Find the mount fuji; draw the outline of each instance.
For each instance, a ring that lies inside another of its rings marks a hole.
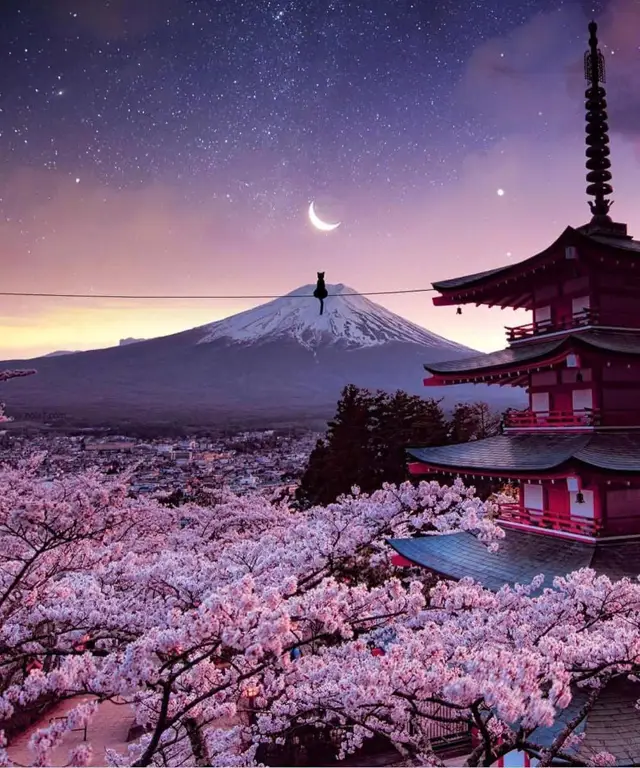
[[[423,363],[472,356],[475,351],[438,336],[371,301],[344,284],[326,286],[329,293],[321,316],[319,302],[312,297],[314,285],[305,285],[278,299],[207,325],[170,335],[103,349],[0,363],[0,368],[37,368],[37,375],[4,383],[2,394],[8,413],[18,419],[57,420],[68,425],[165,424],[185,426],[215,426],[317,424],[332,415],[341,390],[347,384],[390,391],[400,389],[427,397],[442,398],[445,409],[458,402],[483,400],[498,409],[521,404],[522,393],[480,385],[425,389]]]
[[[394,342],[417,344],[430,348],[449,349],[454,353],[474,354],[471,350],[434,334],[375,303],[346,285],[339,284],[326,286],[330,296],[324,300],[324,314],[319,314],[319,304],[312,296],[315,285],[305,285],[278,299],[207,326],[207,333],[199,343],[207,343],[220,339],[238,343],[251,344],[280,339],[293,340],[310,350],[327,345],[339,345],[346,349],[361,349]]]

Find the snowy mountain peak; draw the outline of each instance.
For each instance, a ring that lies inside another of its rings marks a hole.
[[[310,350],[322,345],[338,344],[352,348],[370,347],[392,342],[401,342],[445,349],[454,353],[465,351],[465,348],[416,325],[363,296],[344,284],[326,285],[329,295],[324,304],[324,312],[321,316],[319,301],[312,297],[316,285],[310,284],[296,289],[285,296],[203,327],[205,334],[199,343],[207,343],[223,339],[233,343],[254,344],[281,339],[294,340]]]

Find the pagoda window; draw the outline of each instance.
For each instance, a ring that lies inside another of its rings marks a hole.
[[[544,306],[534,308],[534,312],[533,314],[535,323],[551,323],[551,305],[546,305]]]
[[[573,411],[581,411],[593,409],[593,389],[574,389],[572,392],[572,401]]]
[[[573,316],[582,314],[586,310],[590,309],[590,297],[587,295],[572,299],[572,312]]]
[[[549,392],[535,392],[531,394],[531,410],[537,413],[547,413],[550,409]]]
[[[523,502],[526,509],[537,511],[544,511],[544,489],[542,485],[538,484],[523,484]]]

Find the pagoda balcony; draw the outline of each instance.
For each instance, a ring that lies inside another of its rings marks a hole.
[[[536,411],[526,410],[520,411],[510,410],[505,415],[504,425],[506,429],[541,429],[580,428],[584,429],[599,426],[601,422],[601,415],[599,410],[590,409],[580,411],[564,410]]]
[[[499,507],[499,521],[507,525],[524,526],[531,528],[593,538],[599,538],[623,536],[636,536],[640,534],[640,509],[637,514],[619,515],[614,516],[604,521],[572,514],[548,510],[536,510],[527,508],[517,503],[501,503]]]
[[[596,326],[605,327],[631,328],[640,330],[640,315],[636,314],[613,312],[603,313],[595,309],[586,309],[565,318],[554,320],[541,320],[513,327],[505,326],[506,336],[509,343],[543,335]]]
[[[505,523],[528,527],[593,538],[600,536],[602,531],[602,521],[561,512],[546,510],[536,510],[527,508],[517,503],[501,503],[499,507],[499,520]]]

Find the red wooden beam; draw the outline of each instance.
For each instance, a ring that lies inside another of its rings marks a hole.
[[[391,563],[395,566],[400,567],[414,567],[415,565],[414,563],[401,555],[396,553],[397,554],[392,555],[391,559]]]
[[[434,470],[431,469],[426,465],[420,462],[411,462],[407,464],[407,468],[410,474],[415,475],[431,474]]]

